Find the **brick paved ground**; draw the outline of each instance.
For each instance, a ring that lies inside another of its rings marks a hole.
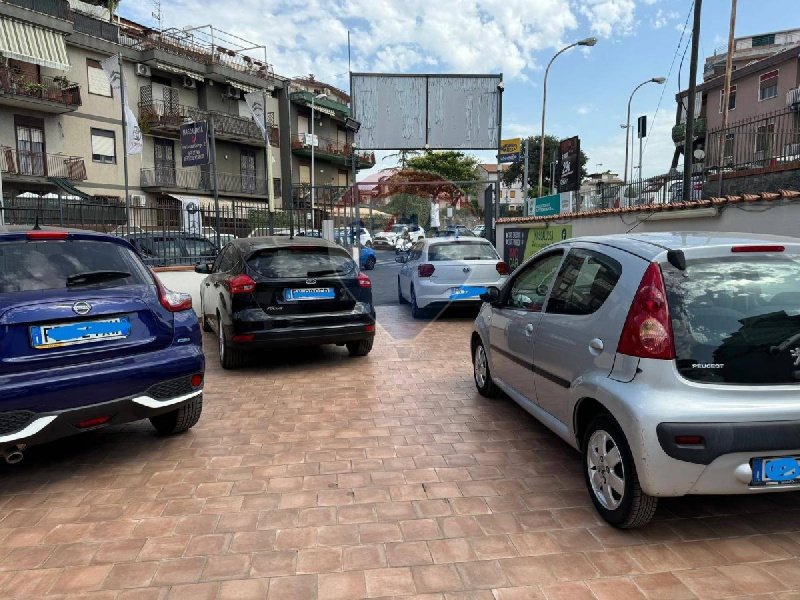
[[[23,464],[0,471],[0,596],[23,598],[58,596],[104,599],[250,598],[330,600],[387,597],[424,600],[635,599],[727,598],[732,597],[800,598],[800,513],[797,494],[741,498],[694,498],[663,502],[657,521],[640,531],[620,532],[600,524],[583,487],[579,456],[507,399],[485,400],[473,391],[468,352],[469,319],[449,318],[427,327],[410,321],[404,308],[385,308],[379,315],[385,326],[369,359],[349,359],[343,349],[281,353],[234,374],[218,369],[213,339],[207,336],[209,365],[203,419],[190,434],[170,439],[157,438],[144,423],[89,434],[31,451]]]

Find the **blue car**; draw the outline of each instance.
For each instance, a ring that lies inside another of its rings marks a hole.
[[[360,268],[367,270],[371,270],[375,268],[376,262],[376,252],[372,248],[368,247],[362,247],[359,254],[360,260]]]
[[[189,295],[168,291],[123,238],[109,235],[61,230],[8,231],[0,227],[0,452],[9,464],[21,461],[26,447],[109,425],[148,419],[160,434],[182,433],[196,424],[201,414],[205,363],[201,345],[201,332]]]

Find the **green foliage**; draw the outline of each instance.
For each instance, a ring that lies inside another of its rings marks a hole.
[[[430,201],[426,198],[411,194],[403,193],[392,195],[388,201],[386,207],[381,209],[383,212],[387,212],[393,215],[397,218],[405,217],[410,219],[415,215],[417,223],[424,227],[430,223]]]
[[[548,194],[551,188],[550,163],[557,160],[560,139],[551,135],[545,135],[545,144],[543,178],[543,190],[538,190],[538,176],[541,136],[527,137],[530,154],[529,163],[529,197],[535,197]],[[507,166],[503,172],[502,183],[507,186],[522,182],[524,171],[524,158]],[[588,173],[585,166],[588,161],[586,154],[581,149],[580,158],[581,179],[587,177]]]
[[[437,152],[428,152],[421,156],[412,156],[405,161],[407,168],[434,173],[446,180],[452,182],[470,182],[479,180],[478,159],[457,151],[439,151]],[[465,193],[474,193],[476,185],[459,184],[456,186]]]

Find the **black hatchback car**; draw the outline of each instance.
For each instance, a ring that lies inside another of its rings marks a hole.
[[[201,285],[201,323],[205,331],[218,333],[220,364],[227,369],[239,367],[250,350],[290,346],[345,345],[352,356],[364,356],[371,351],[375,334],[375,311],[372,299],[371,279],[361,272],[349,253],[339,246],[327,240],[310,237],[292,238],[282,237],[239,238],[226,246],[213,264],[201,264],[196,267],[197,273],[208,274]]]

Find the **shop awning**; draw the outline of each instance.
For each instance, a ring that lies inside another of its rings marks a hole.
[[[154,68],[172,73],[184,75],[197,81],[202,82],[205,80],[205,75],[186,69],[178,67],[161,62],[155,62]]]
[[[76,196],[84,200],[90,200],[92,197],[84,192],[76,188],[69,180],[62,178],[49,177],[48,180],[70,196]]]
[[[35,64],[45,67],[68,72],[70,68],[64,37],[60,34],[51,30],[3,17],[0,17],[0,51],[5,57]]]
[[[226,83],[247,93],[258,92],[262,90],[262,88],[259,88],[230,79],[226,79]],[[268,86],[265,82],[265,88]]]

